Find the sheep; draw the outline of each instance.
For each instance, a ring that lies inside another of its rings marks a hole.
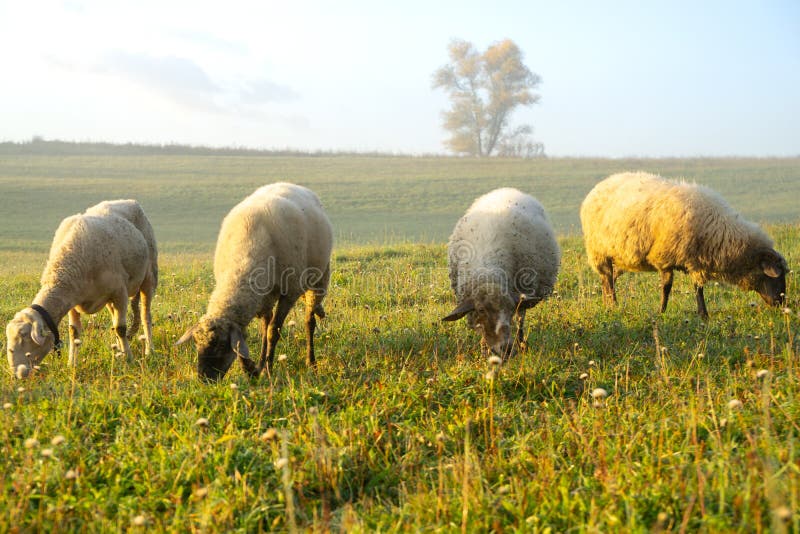
[[[69,364],[75,366],[82,329],[80,313],[93,314],[106,305],[112,315],[113,325],[117,340],[130,361],[132,357],[129,340],[138,328],[140,321],[144,323],[145,353],[150,354],[152,346],[151,304],[158,282],[157,251],[153,230],[139,203],[133,199],[103,202],[63,220],[56,231],[41,279],[41,287],[31,306],[19,311],[7,325],[7,354],[12,370],[26,377],[28,372],[19,372],[21,367],[29,368],[39,364],[52,349],[60,349],[61,342],[57,327],[65,315],[69,314]],[[135,312],[132,327],[127,329],[126,316],[129,296]]]
[[[210,298],[206,312],[196,325],[187,330],[176,344],[182,344],[193,336],[198,354],[198,376],[205,381],[219,380],[227,371],[237,355],[244,370],[252,377],[257,377],[266,366],[271,371],[274,354],[284,320],[298,299],[304,295],[307,338],[306,359],[310,367],[315,366],[314,337],[316,317],[323,318],[325,313],[322,303],[327,291],[330,277],[330,259],[333,241],[332,226],[317,196],[308,188],[288,183],[275,183],[260,188],[233,208],[223,220],[217,243],[214,261],[215,287]],[[246,328],[255,316],[259,319],[262,339],[259,365],[251,359],[245,336]]]
[[[624,272],[658,271],[661,281],[661,313],[665,312],[672,286],[674,269],[688,274],[694,284],[698,315],[704,320],[709,319],[702,287],[709,281],[715,280],[758,292],[766,303],[777,306],[784,302],[786,286],[785,278],[788,268],[785,259],[774,249],[772,240],[755,224],[745,220],[715,192],[705,186],[679,181],[672,181],[653,174],[639,172],[615,174],[598,183],[586,197],[581,206],[580,215],[589,264],[600,275],[604,300],[608,304],[616,304],[615,280]]]
[[[455,321],[467,315],[468,325],[482,334],[482,348],[488,348],[500,357],[510,357],[516,353],[516,346],[511,335],[512,317],[518,317],[516,341],[521,348],[525,348],[523,330],[526,310],[541,302],[553,292],[560,263],[560,250],[542,205],[534,198],[513,188],[500,188],[478,197],[456,225],[448,242],[448,260],[451,285],[457,300],[457,305],[442,321]]]

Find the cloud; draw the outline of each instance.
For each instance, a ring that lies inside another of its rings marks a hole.
[[[279,120],[297,125],[306,123],[296,117],[285,120],[279,119],[280,115],[265,109],[267,104],[292,100],[299,98],[299,94],[291,88],[264,78],[242,81],[235,84],[218,83],[199,65],[190,59],[172,56],[156,56],[117,51],[105,55],[91,70],[97,74],[119,77],[146,88],[181,106],[204,111],[256,120]],[[51,63],[56,61],[51,57]]]
[[[241,101],[246,104],[257,105],[272,102],[294,100],[299,98],[299,94],[289,87],[274,83],[266,79],[261,79],[247,83],[240,93]]]

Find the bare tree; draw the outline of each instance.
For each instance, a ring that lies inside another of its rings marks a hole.
[[[524,65],[522,52],[513,41],[507,39],[490,45],[482,54],[476,50],[473,44],[463,40],[453,40],[448,47],[450,63],[439,68],[433,75],[433,88],[443,88],[449,95],[452,105],[450,109],[443,112],[443,126],[451,134],[445,144],[453,152],[478,156],[490,156],[497,150],[505,155],[509,155],[527,145],[539,147],[531,151],[541,153],[543,146],[530,141],[531,126],[523,126],[509,131],[509,119],[516,106],[529,106],[537,102],[540,97],[532,91],[540,84],[540,77]]]

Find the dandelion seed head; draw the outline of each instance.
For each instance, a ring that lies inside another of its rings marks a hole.
[[[51,439],[51,443],[53,446],[57,446],[61,445],[65,443],[66,439],[63,435],[56,435]]]
[[[132,524],[135,526],[145,526],[148,522],[146,517],[145,516],[140,514],[140,515],[135,516],[132,520]]]
[[[277,360],[277,361],[281,362],[286,361],[288,357],[286,353],[278,355]]]
[[[501,365],[502,361],[502,358],[496,355],[492,355],[488,360],[489,364],[493,366],[497,366]]]
[[[277,429],[273,428],[269,428],[260,437],[262,441],[271,441],[276,439],[278,435]]]
[[[288,462],[289,463],[287,458],[279,458],[275,463],[275,467],[278,469],[282,469],[288,466]]]
[[[27,377],[29,375],[30,371],[27,365],[23,364],[19,364],[16,368],[15,374],[18,379],[23,379]]]
[[[583,373],[581,373],[579,377],[581,380],[585,380],[589,378],[589,374],[585,372]]]
[[[728,404],[728,408],[731,410],[737,410],[742,408],[743,404],[740,400],[736,399],[731,399]]]
[[[292,320],[291,320],[287,322],[287,326],[288,328],[292,328],[296,326],[296,321]]]
[[[781,311],[785,314],[790,314],[792,310],[788,307],[783,307]]]
[[[138,336],[138,340],[141,341],[145,341],[147,339],[145,334],[141,334]]]
[[[209,421],[206,417],[201,417],[196,420],[195,425],[202,428],[207,428],[209,425]]]
[[[26,449],[32,449],[38,447],[40,443],[39,442],[36,438],[28,438],[24,441],[24,445]]]
[[[235,391],[236,390],[238,389],[238,385],[235,383],[231,383],[230,385],[230,389]]]
[[[77,346],[81,346],[82,344],[82,340],[79,338],[75,338],[73,341],[73,345]]]
[[[590,360],[588,363],[589,367],[596,366],[596,361],[594,360]]]
[[[778,508],[774,510],[775,515],[782,521],[787,522],[792,518],[792,510],[787,506],[783,505],[778,507]]]
[[[597,399],[605,399],[608,395],[608,391],[603,388],[598,388],[600,387],[593,389],[591,393],[592,398]]]
[[[769,376],[769,370],[765,369],[761,369],[756,373],[756,377],[759,379],[764,379]]]
[[[76,470],[70,469],[66,471],[64,476],[66,480],[73,480],[77,478],[78,474]]]
[[[6,409],[11,409],[13,407],[12,403],[8,402],[7,402],[3,404],[3,408]]]
[[[197,488],[194,492],[195,497],[200,499],[205,497],[209,494],[209,489],[206,487],[199,487],[201,488]]]
[[[24,393],[26,390],[26,388],[21,386],[17,388],[17,392],[20,393]]]
[[[53,456],[53,449],[49,448],[44,448],[46,449],[42,449],[40,453],[42,457],[49,458]]]

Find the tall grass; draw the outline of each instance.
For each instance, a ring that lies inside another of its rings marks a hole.
[[[712,320],[706,325],[695,316],[689,281],[678,276],[668,313],[658,315],[658,283],[654,274],[621,277],[617,309],[603,308],[597,280],[584,261],[580,239],[563,239],[564,259],[556,295],[529,313],[528,349],[487,376],[491,366],[480,356],[479,339],[462,324],[444,326],[439,320],[452,306],[442,245],[361,246],[337,249],[326,319],[319,324],[319,370],[306,369],[301,311],[295,311],[277,352],[286,354],[270,376],[252,382],[236,367],[216,386],[197,381],[193,349],[172,344],[202,314],[213,282],[208,255],[164,254],[161,283],[154,311],[157,354],[130,363],[113,358],[108,317],[102,313],[87,320],[82,357],[75,371],[68,368],[64,357],[48,356],[41,372],[21,383],[6,373],[0,381],[0,448],[0,530],[22,530],[317,531],[567,531],[798,530],[800,493],[797,443],[800,433],[797,282],[789,276],[789,312],[762,307],[754,295],[715,285],[706,291]],[[35,293],[37,259],[17,258],[33,269],[3,275],[0,320],[5,321]],[[800,260],[800,226],[771,228],[792,266]],[[599,386],[610,392],[600,403],[589,394]],[[251,346],[258,342],[254,325],[249,332]],[[49,443],[57,434],[65,437],[63,445]],[[28,438],[38,439],[39,446],[25,447]]]

